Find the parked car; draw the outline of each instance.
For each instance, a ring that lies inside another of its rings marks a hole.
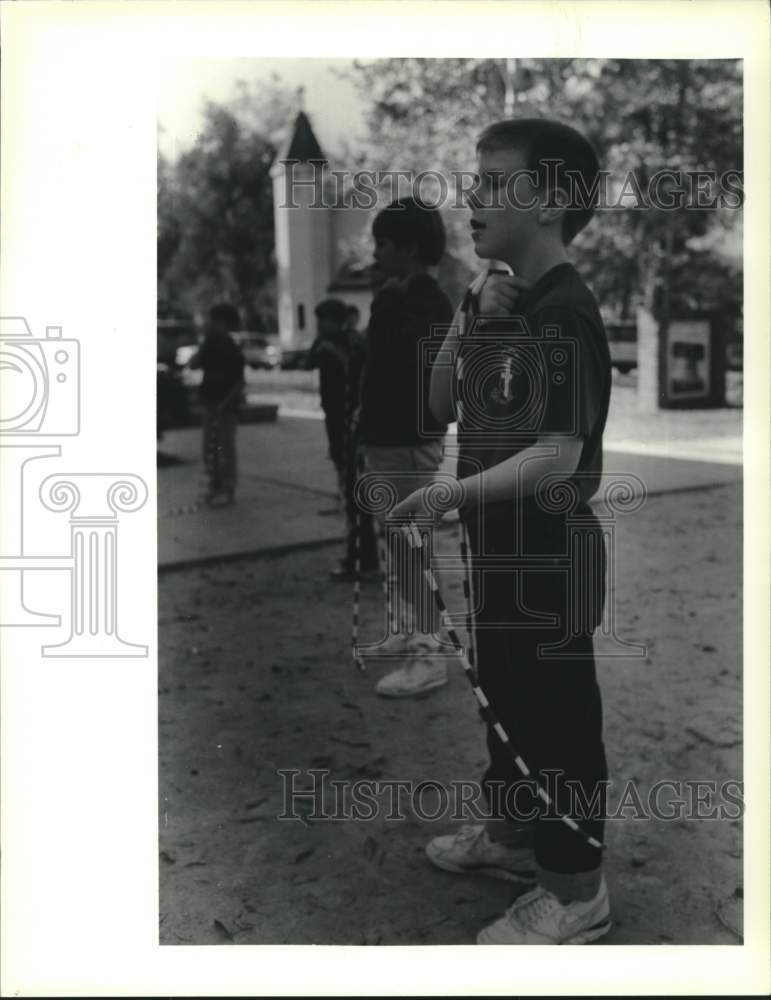
[[[175,362],[177,366],[182,367],[186,366],[199,349],[200,344],[188,344],[177,347],[175,355]]]
[[[177,348],[175,356],[175,365],[180,376],[182,383],[188,388],[195,388],[201,385],[203,377],[203,373],[201,369],[194,369],[189,367],[190,362],[200,348],[200,344],[186,344]]]
[[[282,355],[281,366],[282,370],[305,370],[307,366],[309,352],[308,349],[297,349],[295,350],[285,350]]]
[[[268,335],[261,334],[245,331],[236,331],[232,335],[235,342],[241,347],[247,364],[254,369],[264,369],[271,370],[281,366],[282,354],[281,348],[277,342]]]
[[[607,334],[612,365],[622,374],[626,374],[637,366],[637,327],[635,321],[605,321],[605,328]]]
[[[190,422],[191,417],[188,393],[182,380],[180,370],[174,366],[157,360],[156,405],[156,419],[157,439],[160,440],[165,430],[187,426]]]

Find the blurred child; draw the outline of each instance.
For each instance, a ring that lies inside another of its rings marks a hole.
[[[367,355],[361,385],[360,437],[366,471],[378,474],[392,485],[400,501],[421,484],[432,480],[441,463],[446,422],[433,419],[428,407],[429,369],[421,342],[436,336],[438,346],[452,317],[452,305],[428,270],[438,264],[445,250],[445,232],[439,211],[410,197],[391,203],[376,216],[373,226],[375,267],[387,278],[373,299],[367,335]],[[406,663],[381,679],[375,689],[383,697],[412,697],[447,683],[447,666],[434,637],[437,630],[432,598],[406,550],[397,564],[403,568],[391,584],[403,624],[414,618],[414,632],[403,628],[380,647],[383,651],[403,653]]]
[[[307,364],[307,368],[318,368],[321,407],[324,413],[329,452],[329,456],[336,470],[338,486],[341,498],[345,495],[345,446],[346,440],[348,341],[346,326],[347,316],[345,303],[336,299],[326,299],[317,305],[315,311],[318,333],[310,349]]]
[[[240,327],[239,313],[231,304],[221,303],[212,307],[208,316],[208,324],[204,341],[196,355],[190,360],[189,367],[203,369],[203,379],[199,394],[204,407],[203,424],[203,457],[208,483],[206,502],[212,504],[220,497],[227,503],[234,503],[237,478],[236,432],[239,407],[244,381],[245,360],[242,351],[230,335]]]
[[[360,310],[356,305],[349,304],[346,309],[346,326],[349,333],[355,337],[360,335],[359,327],[360,317]]]
[[[356,522],[353,495],[355,485],[356,463],[353,417],[358,404],[359,386],[365,351],[363,338],[351,325],[351,309],[338,299],[327,299],[318,304],[315,311],[318,325],[318,335],[310,350],[307,367],[318,367],[321,403],[324,414],[330,457],[335,467],[340,495],[344,505],[347,522],[346,555],[331,575],[334,579],[344,580],[353,577],[356,542]],[[370,516],[363,512],[359,519],[360,570],[364,575],[377,571],[379,563],[373,524]]]

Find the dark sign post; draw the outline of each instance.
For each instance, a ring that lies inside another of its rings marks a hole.
[[[703,408],[724,406],[726,389],[726,363],[722,332],[711,315],[703,313],[680,317],[673,317],[666,322],[659,323],[648,310],[639,309],[637,317],[638,339],[638,401],[640,409],[649,412],[662,408]]]

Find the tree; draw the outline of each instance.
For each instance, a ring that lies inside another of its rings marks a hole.
[[[207,102],[203,115],[203,127],[193,147],[172,164],[159,154],[158,165],[158,274],[159,302],[167,303],[178,311],[202,313],[216,301],[227,300],[239,308],[244,324],[251,329],[275,329],[274,237],[271,165],[277,153],[278,129],[290,122],[296,97],[275,77],[266,82],[238,83],[235,97],[223,105]]]
[[[563,59],[391,59],[355,63],[350,77],[370,102],[367,140],[358,157],[372,169],[434,169],[447,174],[473,165],[475,140],[482,128],[497,119],[515,116],[547,116],[573,124],[588,136],[618,185],[632,172],[644,188],[660,169],[715,171],[742,170],[741,67],[737,61]],[[741,213],[727,209],[666,211],[647,207],[599,212],[594,222],[576,239],[577,261],[607,310],[627,317],[637,303],[646,302],[660,309],[721,308],[741,297],[741,274],[737,259],[715,252],[715,244],[704,236],[736,231]],[[465,225],[456,212],[448,212],[450,243],[448,258],[456,282],[476,266]]]
[[[157,174],[158,193],[157,200],[157,223],[158,227],[157,246],[157,268],[159,284],[163,281],[178,250],[181,238],[181,230],[175,194],[172,165],[159,149],[158,155]]]

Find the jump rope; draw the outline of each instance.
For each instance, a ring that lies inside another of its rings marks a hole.
[[[537,780],[523,758],[516,750],[509,736],[492,709],[485,693],[479,684],[475,668],[476,656],[471,595],[469,548],[466,526],[461,519],[459,526],[461,556],[464,569],[463,589],[469,635],[468,652],[461,641],[453,625],[434,573],[426,558],[426,548],[420,531],[414,520],[403,528],[411,549],[417,551],[421,564],[421,569],[449,638],[457,653],[459,661],[479,706],[483,719],[496,734],[519,772],[534,782],[537,794],[547,807],[554,807],[556,817],[595,849],[606,850],[605,844],[587,833],[570,817],[556,813],[555,802]],[[355,503],[355,537],[354,580],[352,609],[352,658],[361,673],[367,669],[358,648],[361,570],[361,507]],[[382,561],[388,621],[392,621],[391,595],[387,577],[387,564]],[[469,291],[461,307],[464,325],[476,283]]]

